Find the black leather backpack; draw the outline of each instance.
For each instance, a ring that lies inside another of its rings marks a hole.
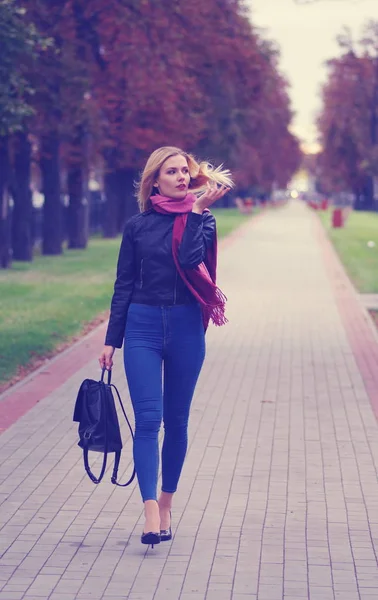
[[[97,485],[102,479],[106,469],[108,453],[115,453],[115,458],[111,482],[117,486],[125,487],[131,484],[135,476],[135,467],[130,478],[124,485],[117,482],[117,476],[122,448],[122,442],[118,418],[112,391],[112,387],[117,395],[132,437],[133,439],[133,431],[127,416],[118,390],[111,382],[111,371],[108,371],[108,382],[104,382],[105,369],[103,369],[100,381],[85,379],[80,386],[74,409],[73,421],[79,422],[78,432],[80,438],[78,444],[83,450],[83,454],[85,470],[92,481]],[[102,468],[98,479],[91,471],[88,458],[89,451],[104,453]]]

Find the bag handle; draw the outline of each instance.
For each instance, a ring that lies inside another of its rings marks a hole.
[[[105,372],[107,372],[108,379],[107,384],[110,385],[111,385],[111,379],[112,373],[111,369],[109,370],[105,368],[102,368],[101,379],[101,380],[99,381],[104,382]]]

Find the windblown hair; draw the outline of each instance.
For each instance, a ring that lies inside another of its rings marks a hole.
[[[189,189],[195,193],[204,191],[205,187],[208,182],[212,182],[232,188],[234,185],[230,171],[223,168],[223,164],[216,168],[206,161],[198,162],[193,155],[175,147],[166,146],[159,148],[152,153],[148,159],[137,187],[137,195],[139,207],[141,212],[148,210],[151,206],[150,196],[152,195],[154,184],[162,166],[167,159],[179,155],[185,157],[187,161],[190,177]]]

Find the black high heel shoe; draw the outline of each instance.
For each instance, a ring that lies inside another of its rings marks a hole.
[[[160,530],[160,539],[162,542],[165,541],[170,541],[172,538],[172,532],[171,525],[170,523],[169,529],[164,530]],[[170,513],[170,518],[172,521],[171,511]]]
[[[149,532],[147,533],[143,533],[141,537],[141,543],[147,545],[151,545],[152,549],[153,549],[155,545],[159,544],[161,541],[161,533]]]

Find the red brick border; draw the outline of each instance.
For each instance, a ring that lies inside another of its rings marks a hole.
[[[318,217],[314,213],[315,230],[323,255],[327,273],[331,282],[339,312],[354,356],[366,388],[375,415],[378,420],[378,333],[367,311],[358,297],[357,293],[341,262]]]
[[[0,395],[0,434],[8,428],[36,404],[59,387],[69,378],[88,363],[97,357],[101,349],[105,335],[107,322],[105,322],[66,350],[52,359],[18,383],[10,388]],[[222,250],[232,243],[264,213],[263,210],[252,219],[249,219],[225,238],[220,241],[218,249]]]
[[[105,333],[106,323],[103,323],[93,331],[77,342],[71,347],[55,357],[14,386],[5,391],[0,397],[0,433],[6,429],[29,410],[38,402],[60,386],[70,377],[90,361],[96,358],[101,348]]]

